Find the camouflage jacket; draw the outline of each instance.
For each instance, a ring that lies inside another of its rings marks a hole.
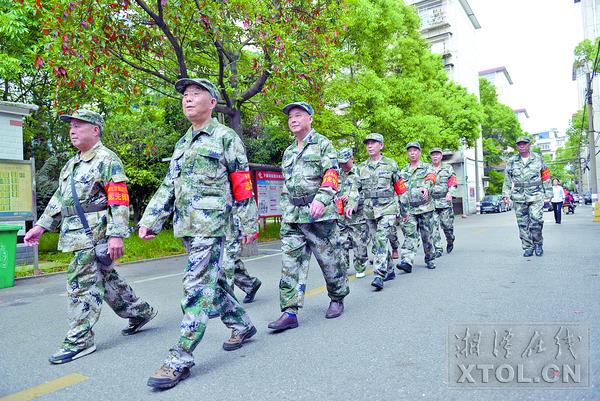
[[[296,140],[286,149],[283,156],[282,167],[284,178],[284,184],[280,200],[280,204],[282,212],[282,221],[288,223],[309,223],[317,221],[337,220],[338,216],[334,200],[337,191],[330,187],[322,187],[322,181],[326,171],[332,168],[339,173],[336,151],[329,140],[324,136],[318,133],[313,128],[304,139],[303,146],[299,151]],[[311,196],[325,205],[325,211],[319,219],[313,219],[310,215],[310,205],[296,206],[292,204],[291,198]]]
[[[340,169],[338,198],[344,195],[348,195],[348,198],[344,204],[344,207],[347,207],[353,188],[356,192],[358,188],[358,167],[355,163],[350,170],[351,171],[346,172],[342,169]],[[363,210],[363,200],[359,193],[355,193],[355,197],[359,197],[357,204],[357,207],[354,211],[350,219],[344,216],[340,216],[340,222],[347,225],[352,225],[365,223],[365,220]]]
[[[432,197],[432,193],[435,183],[435,172],[431,164],[420,161],[416,168],[411,169],[410,164],[406,164],[400,173],[405,182],[407,190],[400,198],[403,208],[411,214],[416,215],[428,212],[433,211],[435,207]],[[429,192],[429,198],[425,200],[422,193],[418,188],[426,188]]]
[[[388,157],[382,155],[378,162],[368,159],[360,164],[356,189],[352,191],[349,200],[349,206],[354,209],[358,206],[361,196],[363,199],[363,212],[366,219],[375,219],[385,215],[397,215],[399,211],[398,198],[394,190],[394,185],[400,178],[398,167],[396,161]]]
[[[552,186],[550,178],[550,173],[543,160],[542,156],[531,151],[529,158],[525,164],[519,154],[514,155],[509,158],[506,165],[502,195],[510,198],[515,202],[532,202],[541,200],[552,197]]]
[[[110,182],[127,182],[122,162],[116,154],[99,142],[83,154],[78,153],[68,161],[61,171],[59,178],[58,187],[48,204],[44,212],[36,224],[50,231],[56,231],[60,225],[60,234],[58,249],[67,252],[90,248],[94,245],[85,232],[82,223],[75,211],[71,188],[71,177],[73,177],[77,194],[81,205],[100,204],[107,204],[107,196],[104,188]],[[107,237],[129,237],[129,206],[113,205],[104,210],[84,213],[96,242]],[[69,216],[63,217],[63,209],[70,207]]]
[[[202,129],[194,132],[190,126],[186,133],[176,144],[165,179],[147,206],[139,225],[150,228],[155,233],[160,232],[166,219],[173,213],[174,236],[179,237],[222,237],[226,236],[232,204],[231,186],[229,174],[239,170],[248,171],[248,162],[242,141],[234,131],[213,119]],[[235,203],[242,223],[241,228],[244,235],[258,232],[258,222],[256,204],[252,197]]]
[[[452,201],[445,200],[445,198],[448,193],[453,197],[457,197],[457,182],[456,175],[451,165],[444,163],[443,162],[437,170],[432,164],[436,177],[436,181],[432,192],[432,196],[434,201],[434,205],[436,209],[442,209],[452,207]]]

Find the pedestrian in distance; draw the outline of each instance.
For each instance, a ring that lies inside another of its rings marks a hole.
[[[552,188],[550,184],[550,172],[541,155],[530,151],[530,141],[528,137],[522,136],[517,139],[516,144],[518,152],[507,160],[502,193],[503,201],[507,203],[512,199],[514,206],[524,257],[531,257],[535,251],[536,256],[543,256],[543,211],[544,201],[552,198]]]
[[[24,243],[30,246],[37,244],[45,231],[60,231],[58,249],[64,252],[74,252],[67,271],[67,289],[69,329],[60,349],[48,359],[51,364],[67,363],[96,351],[93,328],[99,319],[103,300],[107,303],[118,316],[129,320],[129,326],[122,331],[123,336],[135,334],[146,324],[156,316],[157,312],[147,302],[140,300],[133,290],[118,274],[114,268],[113,261],[124,255],[124,238],[129,237],[129,197],[127,189],[127,179],[122,162],[116,154],[104,146],[101,141],[105,119],[99,114],[90,110],[80,109],[69,115],[62,115],[59,119],[70,124],[69,134],[72,144],[78,151],[61,170],[58,187],[35,226],[26,233]]]
[[[561,224],[561,216],[563,204],[565,200],[565,192],[563,188],[560,184],[560,180],[558,178],[554,178],[552,188],[552,196],[551,201],[553,209],[554,217],[556,224]]]
[[[222,258],[231,209],[235,207],[241,222],[242,244],[252,243],[258,237],[258,222],[256,205],[253,196],[249,168],[244,146],[236,132],[210,117],[219,97],[217,88],[207,79],[185,78],[177,81],[174,88],[182,95],[182,110],[191,126],[176,144],[165,179],[150,201],[139,224],[139,238],[151,240],[160,232],[166,220],[173,214],[174,235],[181,238],[188,253],[188,261],[183,278],[184,297],[181,301],[183,319],[180,325],[180,336],[161,366],[148,380],[147,385],[155,389],[168,389],[190,376],[190,369],[194,364],[193,351],[203,338],[211,310],[215,307],[222,321],[231,331],[231,337],[222,344],[225,351],[237,350],[257,332],[247,313],[235,298],[232,287],[227,281]]]
[[[348,280],[340,246],[339,233],[337,224],[338,216],[334,200],[338,190],[339,170],[336,151],[329,140],[312,128],[314,112],[312,106],[304,102],[295,102],[284,106],[283,111],[288,117],[288,127],[296,139],[284,152],[282,164],[284,183],[280,201],[282,212],[280,235],[282,244],[282,268],[279,286],[281,316],[267,325],[271,330],[280,331],[298,327],[297,315],[303,303],[311,254],[314,254],[321,269],[326,283],[330,303],[325,315],[326,318],[337,318],[343,313],[344,307],[343,299],[349,294]]]
[[[434,261],[436,257],[433,242],[435,204],[431,195],[436,182],[436,176],[432,165],[421,161],[421,145],[417,142],[409,142],[406,146],[409,163],[404,166],[400,174],[406,184],[406,192],[399,198],[405,212],[402,219],[403,231],[405,236],[401,251],[401,261],[398,269],[411,273],[419,242],[419,235],[424,248],[426,268],[436,269]]]

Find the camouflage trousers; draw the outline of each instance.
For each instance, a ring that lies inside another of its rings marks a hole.
[[[93,344],[94,338],[93,327],[99,318],[103,299],[110,306],[117,315],[123,318],[132,319],[148,316],[154,311],[148,303],[139,299],[129,285],[121,278],[112,266],[106,266],[96,261],[95,250],[91,248],[75,252],[67,271],[67,282],[69,330],[63,342],[63,349],[83,349]]]
[[[434,218],[434,211],[417,214],[409,213],[408,221],[402,225],[403,232],[405,236],[401,251],[401,260],[411,265],[414,265],[414,261],[419,243],[419,234],[422,241],[425,255],[425,263],[435,259],[435,255],[433,242]]]
[[[454,242],[455,237],[453,233],[454,229],[453,225],[454,223],[454,214],[452,206],[447,208],[436,208],[434,214],[434,228],[433,232],[434,238],[434,245],[436,253],[443,251],[443,247],[441,234],[440,230],[444,232],[447,244],[450,244]]]
[[[281,310],[295,314],[303,305],[311,253],[314,254],[323,274],[326,284],[328,295],[332,300],[342,300],[349,292],[348,280],[346,274],[346,269],[341,252],[337,222],[333,220],[312,223],[281,223],[280,235],[282,244],[282,271],[279,285]]]
[[[227,279],[230,285],[234,285],[241,289],[246,294],[250,293],[260,282],[258,278],[250,276],[243,262],[240,257],[241,251],[241,236],[237,236],[236,238],[226,240],[224,259],[224,263]]]
[[[369,233],[367,224],[365,223],[354,224],[350,225],[338,222],[340,240],[346,269],[350,269],[350,249],[353,249],[354,259],[354,270],[357,272],[364,272],[366,268],[366,264],[368,259],[368,249]]]
[[[388,245],[388,241],[391,242],[390,239],[395,237],[397,242],[396,215],[385,215],[375,219],[367,219],[367,224],[369,229],[369,233],[373,240],[372,250],[373,256],[373,273],[385,278],[386,274],[393,271],[394,265]]]
[[[181,307],[184,315],[180,325],[180,337],[178,343],[170,349],[170,353],[165,363],[173,368],[182,367],[190,367],[194,365],[192,353],[203,337],[208,320],[208,314],[214,307],[219,312],[222,322],[229,328],[237,332],[242,332],[252,327],[250,318],[238,302],[233,294],[233,289],[227,282],[222,262],[222,254],[224,246],[224,237],[219,237],[186,237],[182,239],[188,254],[188,263],[184,271],[183,284],[184,296],[181,302]]]
[[[543,245],[543,238],[542,233],[544,221],[543,216],[543,208],[544,200],[533,202],[514,202],[514,208],[518,225],[520,238],[522,243],[522,248],[525,250],[534,248],[534,245]]]

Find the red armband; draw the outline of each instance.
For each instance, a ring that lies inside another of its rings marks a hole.
[[[436,179],[436,177],[434,173],[429,173],[425,176],[424,180],[429,180],[433,182],[435,185]]]
[[[394,189],[396,194],[399,195],[400,195],[406,192],[407,191],[405,183],[403,179],[401,177],[399,180],[394,183]]]
[[[333,169],[329,169],[324,174],[322,182],[321,187],[330,187],[334,189],[336,192],[338,189],[338,173],[337,171]]]
[[[550,179],[550,172],[548,168],[547,167],[543,167],[545,168],[542,168],[541,173],[540,171],[542,181],[546,181]]]
[[[448,188],[452,187],[457,185],[457,179],[454,175],[450,177],[447,184]]]
[[[229,176],[231,183],[233,195],[235,201],[240,201],[251,198],[253,194],[252,189],[251,175],[249,171],[236,171],[229,174]]]
[[[344,213],[344,204],[342,200],[338,198],[335,202],[337,209],[339,215],[343,215]]]
[[[107,205],[110,206],[114,205],[129,206],[129,197],[126,182],[109,182],[105,187],[105,191],[107,195]]]

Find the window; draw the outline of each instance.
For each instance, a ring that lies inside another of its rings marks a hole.
[[[547,132],[541,132],[535,135],[539,136],[538,137],[538,139],[549,139],[550,137],[550,133],[546,131]]]

